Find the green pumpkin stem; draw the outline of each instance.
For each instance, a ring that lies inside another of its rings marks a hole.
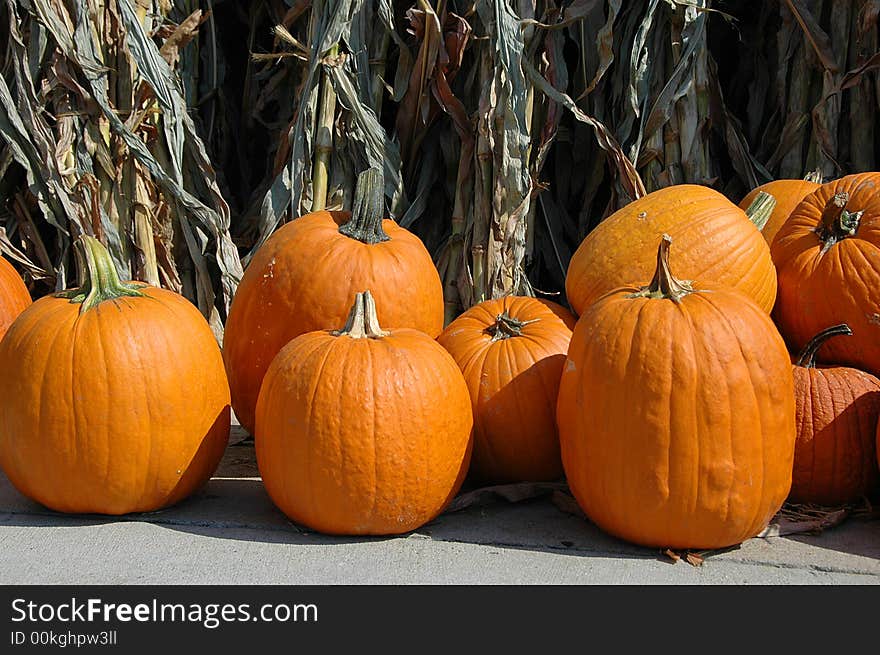
[[[631,298],[646,297],[657,299],[669,299],[677,303],[685,296],[695,291],[689,281],[679,280],[672,275],[669,265],[669,250],[673,239],[665,233],[658,248],[656,269],[652,280],[649,285],[630,295]]]
[[[820,332],[816,335],[808,342],[800,353],[796,361],[796,365],[801,367],[812,368],[816,366],[816,356],[819,349],[829,338],[840,335],[852,335],[852,330],[845,322],[825,329]]]
[[[850,199],[849,193],[841,191],[835,194],[827,202],[823,211],[820,222],[815,231],[823,242],[822,253],[826,252],[834,244],[847,238],[855,236],[859,228],[860,220],[864,211],[852,212],[847,209],[847,205]]]
[[[139,290],[146,286],[121,282],[109,251],[95,238],[84,234],[74,244],[79,271],[80,287],[56,294],[58,297],[67,298],[73,303],[81,304],[80,313],[84,313],[102,302],[123,297],[142,297],[145,295]]]
[[[760,191],[747,209],[746,213],[752,223],[761,231],[768,222],[777,203],[775,197],[768,193]]]
[[[388,236],[384,231],[382,225],[384,210],[384,179],[383,172],[377,168],[372,168],[361,173],[357,179],[351,217],[349,221],[339,227],[339,232],[344,235],[366,244],[374,244],[390,240]]]
[[[369,290],[357,294],[348,316],[346,323],[342,330],[331,332],[335,336],[347,336],[354,339],[369,338],[375,339],[387,336],[390,332],[383,331],[378,323],[375,301]]]
[[[497,315],[495,323],[487,327],[484,331],[492,336],[492,342],[518,336],[521,336],[522,328],[527,325],[540,320],[541,319],[534,319],[526,321],[521,321],[512,317],[506,311]]]

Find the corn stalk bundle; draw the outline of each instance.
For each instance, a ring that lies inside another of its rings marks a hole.
[[[179,0],[173,2],[6,0],[8,16],[20,21],[5,52],[3,75],[11,101],[2,103],[7,119],[0,173],[4,251],[35,277],[59,286],[69,263],[69,238],[79,231],[99,232],[130,274],[176,288],[222,317],[240,267],[278,226],[312,210],[350,208],[356,174],[369,166],[383,169],[388,214],[421,237],[433,254],[444,283],[448,319],[481,300],[511,293],[538,294],[565,301],[561,294],[570,256],[585,235],[613,210],[654,189],[677,183],[710,184],[737,202],[746,191],[775,177],[830,176],[877,168],[878,30],[879,0],[771,0],[402,0]],[[94,84],[108,88],[106,109]]]
[[[230,213],[202,138],[189,111],[197,95],[198,67],[181,50],[206,18],[198,3],[136,0],[4,0],[0,31],[9,37],[2,55],[0,86],[0,196],[5,200],[0,217],[2,251],[51,289],[67,287],[72,262],[71,241],[81,234],[98,235],[108,246],[120,271],[128,276],[179,291],[193,299],[218,332],[241,273],[239,254],[229,235]]]

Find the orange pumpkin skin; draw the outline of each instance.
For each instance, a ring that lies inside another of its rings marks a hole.
[[[274,503],[293,521],[326,534],[365,535],[400,534],[417,528],[437,516],[457,492],[468,468],[473,423],[467,387],[454,360],[434,339],[419,331],[401,327],[378,338],[357,337],[325,331],[311,332],[294,339],[282,349],[267,371],[257,404],[255,444],[258,465],[267,491]]]
[[[880,375],[880,173],[863,173],[843,177],[823,185],[800,203],[778,233],[771,250],[779,275],[779,295],[773,315],[782,334],[793,351],[800,351],[812,337],[827,326],[843,322],[850,326],[854,336],[829,341],[823,348],[824,361],[856,367]],[[845,212],[862,212],[854,237],[845,237],[835,241],[833,235],[827,244],[817,230],[822,230],[823,213],[832,225],[832,233],[839,228],[833,205],[835,197],[845,203]]]
[[[75,513],[123,514],[156,510],[178,502],[206,482],[218,464],[227,443],[230,423],[230,397],[218,345],[206,321],[190,302],[173,292],[143,285],[137,288],[143,297],[121,297],[101,302],[80,314],[81,305],[57,296],[42,297],[25,310],[10,328],[0,346],[0,365],[5,374],[0,377],[0,465],[14,486],[26,496],[56,511]]]
[[[396,327],[410,327],[435,337],[443,330],[444,311],[441,281],[429,253],[417,237],[390,220],[381,221],[390,241],[367,245],[339,233],[337,228],[351,217],[351,213],[320,211],[300,217],[277,230],[257,252],[247,268],[235,295],[225,329],[223,354],[232,394],[235,413],[242,425],[253,434],[255,423],[254,414],[261,383],[269,364],[285,344],[295,337],[308,332],[338,327],[344,323],[354,294],[366,288],[372,289],[384,323]]]
[[[677,246],[671,256],[671,267],[680,278],[701,280],[705,284],[733,287],[748,296],[769,314],[773,306],[776,293],[776,275],[769,249],[760,232],[742,210],[717,191],[700,185],[682,184],[657,190],[623,207],[604,220],[588,234],[572,257],[566,279],[567,298],[575,313],[580,315],[605,293],[624,286],[638,286],[651,278],[655,263],[656,245],[664,232],[674,239]]]
[[[776,201],[776,205],[771,214],[761,233],[768,244],[772,244],[776,234],[798,204],[808,195],[819,188],[820,184],[805,179],[778,179],[757,187],[747,194],[738,205],[743,211],[747,210],[760,192],[765,192],[773,196]]]
[[[729,289],[690,292],[678,301],[633,295],[640,290],[631,288],[614,291],[588,309],[576,324],[560,385],[558,412],[562,458],[570,489],[587,516],[603,530],[629,541],[652,547],[712,549],[734,545],[758,534],[781,507],[790,490],[795,433],[792,367],[785,345],[766,312],[744,296]]]
[[[20,313],[32,303],[29,291],[16,270],[6,259],[0,256],[0,340],[4,336],[10,325]]]
[[[575,319],[569,311],[556,303],[529,297],[506,297],[484,302],[472,307],[448,325],[437,341],[452,354],[461,369],[469,389],[474,417],[474,443],[470,471],[473,478],[487,484],[499,484],[523,481],[547,481],[561,478],[563,474],[555,415],[559,382]]]
[[[876,485],[879,477],[876,461],[876,435],[880,410],[880,379],[857,369],[840,366],[816,366],[802,357],[793,367],[796,408],[797,437],[790,500],[794,502],[836,505],[855,501],[871,492]],[[852,334],[839,331],[835,334]]]

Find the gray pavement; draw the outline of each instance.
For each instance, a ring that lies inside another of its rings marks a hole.
[[[334,538],[306,531],[289,522],[271,503],[262,486],[254,464],[252,444],[232,443],[216,476],[200,493],[175,507],[160,512],[123,518],[65,516],[52,512],[22,497],[0,473],[0,584],[192,584],[408,584],[412,583],[543,584],[880,584],[880,520],[852,517],[818,535],[804,534],[753,539],[734,549],[709,555],[700,567],[674,561],[657,551],[632,546],[606,535],[582,518],[560,510],[547,496],[514,503],[498,500],[445,514],[411,535],[393,538]]]

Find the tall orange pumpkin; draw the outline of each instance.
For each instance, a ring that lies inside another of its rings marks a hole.
[[[373,298],[368,290],[357,295],[348,320],[342,331],[315,331],[295,338],[282,349],[267,371],[257,404],[255,441],[257,461],[266,489],[275,504],[293,520],[323,533],[369,535],[402,533],[415,529],[436,516],[449,502],[464,479],[470,456],[472,416],[467,386],[454,360],[432,337],[407,327],[386,332],[379,325]]]
[[[601,222],[583,241],[571,259],[565,283],[568,302],[579,316],[604,294],[622,286],[637,285],[650,278],[654,268],[656,244],[665,232],[678,244],[671,263],[677,273],[687,279],[697,279],[709,284],[733,287],[751,298],[768,313],[772,310],[776,292],[776,275],[769,248],[759,232],[774,206],[772,197],[763,196],[752,218],[717,191],[705,186],[686,184],[659,189],[623,207]]]
[[[762,191],[769,194],[776,200],[776,204],[769,218],[761,230],[762,235],[768,244],[772,243],[779,230],[798,204],[808,195],[820,187],[818,176],[812,174],[803,179],[778,179],[756,187],[743,198],[739,204],[740,208],[746,212]]]
[[[224,452],[230,428],[230,398],[219,347],[207,322],[189,301],[170,291],[119,280],[109,254],[96,239],[86,236],[77,241],[83,288],[39,299],[18,316],[0,346],[0,465],[14,486],[30,499],[61,512],[119,514],[157,510],[183,499],[208,480]]]
[[[486,301],[471,308],[448,325],[438,340],[452,355],[462,370],[470,392],[474,416],[474,447],[470,470],[473,478],[487,484],[553,480],[563,476],[555,414],[559,382],[575,318],[568,310],[552,302],[529,297],[506,297]]]
[[[830,340],[823,349],[826,361],[855,367],[880,375],[880,172],[849,175],[823,185],[800,203],[778,233],[771,249],[779,277],[779,295],[773,314],[781,332],[794,352],[801,350],[812,337],[827,326],[845,322],[854,331],[851,338]]]
[[[0,340],[4,336],[10,325],[20,313],[32,303],[29,291],[16,270],[5,258],[0,257]]]
[[[699,283],[686,284],[671,276],[668,260],[669,237],[665,235],[659,250],[656,275],[647,287],[618,289],[590,307],[576,324],[560,385],[558,412],[562,458],[569,486],[586,515],[601,528],[621,538],[646,546],[703,549],[725,548],[758,534],[781,507],[790,489],[795,433],[792,367],[785,345],[766,312],[742,294],[722,287],[706,292]]]
[[[872,491],[878,479],[875,442],[880,412],[880,380],[860,370],[842,366],[816,366],[816,353],[828,339],[837,335],[853,335],[848,325],[841,324],[822,331],[807,344],[794,365],[797,437],[790,499],[796,502],[835,505],[857,500]]]
[[[274,233],[257,252],[247,268],[235,295],[225,329],[223,353],[236,415],[246,429],[253,433],[255,408],[263,377],[271,361],[286,343],[298,335],[344,324],[354,293],[369,287],[386,323],[396,327],[411,327],[435,337],[443,330],[444,311],[441,281],[430,255],[418,237],[382,216],[383,201],[380,172],[366,171],[359,179],[352,213],[319,211],[297,218]]]

